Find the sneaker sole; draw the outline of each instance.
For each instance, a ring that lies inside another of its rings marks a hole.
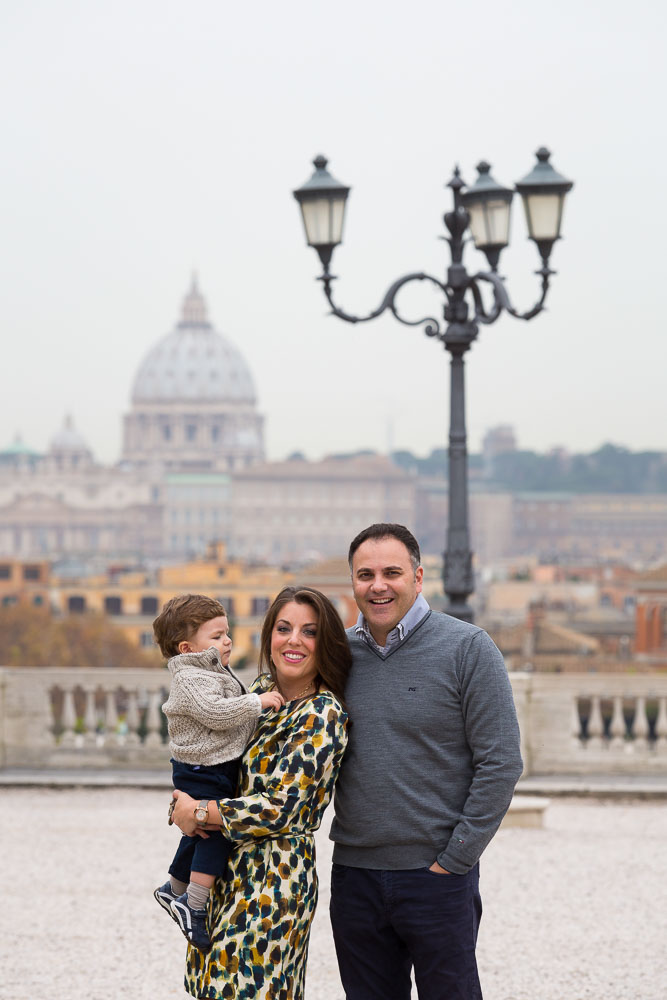
[[[192,932],[191,914],[187,907],[176,901],[170,905],[172,915],[190,944],[204,952],[210,950],[212,944],[209,938],[205,942],[199,943],[193,939]]]
[[[179,905],[177,901],[173,901],[170,906],[170,912],[173,918],[178,924],[184,935],[189,938],[192,929],[191,924],[191,920],[189,911],[186,906]]]
[[[156,889],[153,894],[155,899],[159,904],[169,915],[176,923],[179,923],[178,919],[171,909],[171,901],[173,897],[165,896],[161,894],[159,889]]]

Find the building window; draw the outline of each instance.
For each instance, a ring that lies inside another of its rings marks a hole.
[[[196,425],[188,424],[185,429],[186,433],[186,440],[191,442],[196,440],[197,433],[197,429]]]
[[[23,576],[24,580],[30,580],[34,581],[40,579],[40,567],[37,565],[25,565],[23,568]]]
[[[145,596],[141,598],[141,615],[156,615],[158,612],[158,599],[153,596]]]
[[[0,579],[6,580],[11,578],[11,565],[7,564],[0,564]]]
[[[171,429],[170,425],[166,424],[162,426],[162,430],[163,440],[167,441],[171,440]]]
[[[17,597],[13,595],[7,595],[2,598],[2,606],[7,607],[16,605],[17,601]]]
[[[212,442],[218,442],[220,435],[220,428],[217,426],[213,426],[211,429],[211,438]]]
[[[233,597],[218,596],[218,599],[225,609],[228,618],[234,614],[234,601]]]
[[[69,613],[83,613],[86,609],[86,601],[84,596],[73,595],[68,598],[67,605]]]
[[[140,645],[144,648],[152,648],[155,646],[155,642],[154,637],[152,632],[145,631],[141,633],[140,641]]]
[[[264,597],[252,597],[252,609],[251,611],[252,615],[264,615],[268,610],[270,602],[268,598]]]
[[[122,599],[117,596],[106,596],[104,602],[104,608],[107,615],[118,615],[122,614]]]
[[[33,605],[37,607],[41,606],[44,604],[44,600],[43,596],[38,594],[34,596],[33,601]]]

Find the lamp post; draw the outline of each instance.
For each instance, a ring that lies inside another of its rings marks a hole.
[[[541,279],[540,296],[532,308],[522,314],[512,306],[504,281],[497,270],[501,252],[509,243],[510,211],[514,190],[500,186],[491,176],[489,163],[480,162],[476,182],[467,188],[457,167],[448,185],[453,191],[453,209],[444,215],[451,260],[444,280],[422,272],[409,273],[392,283],[377,309],[364,316],[350,315],[334,304],[332,293],[333,276],[329,269],[333,250],[342,240],[346,200],[350,189],[336,181],[327,170],[327,161],[322,155],[314,159],[315,173],[294,195],[301,207],[307,242],[317,250],[323,268],[320,280],[334,316],[351,323],[366,322],[389,310],[399,322],[412,326],[424,325],[425,334],[442,342],[451,357],[449,456],[449,502],[447,539],[443,571],[444,590],[448,598],[447,613],[470,622],[473,616],[468,600],[474,589],[468,518],[468,489],[464,378],[464,356],[478,335],[479,325],[493,324],[505,311],[517,319],[530,320],[543,310],[551,275],[549,260],[554,242],[559,239],[565,194],[574,186],[551,167],[549,151],[543,147],[537,151],[537,164],[514,188],[522,195],[530,238],[537,244],[542,266],[535,272]],[[410,321],[399,314],[396,296],[405,284],[427,280],[441,289],[445,299],[443,323],[432,316]],[[470,275],[462,261],[468,228],[476,248],[484,252],[490,268]],[[487,307],[480,288],[490,286],[492,301]]]

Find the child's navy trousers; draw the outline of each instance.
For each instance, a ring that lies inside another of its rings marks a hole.
[[[189,883],[191,871],[212,875],[224,875],[232,844],[218,831],[209,831],[209,838],[182,836],[181,840],[169,870],[170,875],[182,882]],[[238,769],[238,759],[214,765],[191,765],[172,759],[173,786],[197,799],[215,800],[234,797],[236,792]]]

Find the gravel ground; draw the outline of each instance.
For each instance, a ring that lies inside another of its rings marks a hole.
[[[7,868],[0,917],[0,999],[5,1000],[112,1000],[126,995],[134,1000],[182,1000],[183,938],[152,898],[152,889],[163,880],[178,834],[164,822],[168,796],[160,791],[3,789],[0,852]],[[482,861],[482,890],[485,909],[477,952],[485,1000],[664,1000],[667,995],[667,807],[660,803],[624,801],[551,800],[543,830],[503,829],[489,847]],[[329,844],[322,830],[317,838],[322,892],[311,940],[307,1000],[343,1000],[327,923]]]

